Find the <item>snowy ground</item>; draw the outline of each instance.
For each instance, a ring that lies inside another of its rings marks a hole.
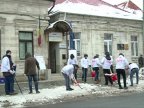
[[[80,87],[81,85],[82,89],[81,88],[77,86],[73,86],[71,87],[75,89],[72,91],[67,91],[65,90],[65,86],[59,86],[52,88],[41,89],[40,92],[42,93],[38,94],[34,94],[36,93],[30,94],[28,94],[27,90],[23,95],[19,93],[18,95],[10,96],[4,96],[6,95],[0,96],[0,108],[5,107],[9,108],[7,107],[9,106],[11,108],[22,107],[27,104],[40,103],[38,104],[49,103],[53,103],[53,104],[57,102],[57,99],[60,103],[61,102],[66,98],[70,98],[69,99],[78,97],[83,96],[91,95],[100,96],[106,96],[119,95],[119,94],[128,92],[129,93],[142,92],[144,89],[144,81],[141,77],[138,85],[136,85],[136,84],[132,87],[129,86],[130,84],[129,79],[128,81],[128,90],[119,90],[118,87],[117,83],[114,87],[101,85],[92,84],[88,84],[80,83]],[[135,81],[133,82],[135,83]]]

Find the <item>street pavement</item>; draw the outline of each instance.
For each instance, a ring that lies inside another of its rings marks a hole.
[[[70,101],[61,103],[53,104],[49,104],[34,106],[30,106],[26,108],[144,108],[144,101],[143,103],[144,97],[144,93],[139,93],[137,94],[133,94],[117,96],[105,97],[99,97],[93,96],[88,98],[84,98],[80,100],[76,100],[74,99]]]
[[[75,89],[72,92],[68,91],[65,90],[64,81],[64,79],[52,81],[39,81],[40,94],[34,94],[36,93],[30,94],[28,94],[29,91],[27,82],[18,82],[18,83],[24,94],[21,94],[16,83],[15,86],[16,92],[20,93],[14,96],[6,96],[4,93],[4,84],[0,85],[0,107],[5,107],[9,106],[9,108],[17,108],[20,104],[21,108],[23,106],[27,107],[29,106],[42,105],[47,103],[51,104],[52,103],[59,103],[64,102],[68,100],[76,100],[80,98],[84,99],[88,96],[97,97],[117,96],[122,94],[126,95],[130,93],[131,94],[139,92],[143,92],[144,88],[144,80],[140,80],[139,84],[138,85],[134,84],[134,87],[130,87],[128,83],[129,89],[125,90],[120,90],[119,91],[117,83],[115,86],[106,86],[104,85],[104,81],[105,80],[101,79],[101,84],[93,84],[95,83],[93,79],[90,77],[89,76],[87,83],[80,83],[82,82],[81,79],[79,79],[80,85],[82,88],[82,89],[77,86],[74,85],[71,87]]]

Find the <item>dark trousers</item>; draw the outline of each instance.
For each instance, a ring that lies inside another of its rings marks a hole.
[[[88,68],[82,68],[82,73],[83,71],[82,76],[82,81],[86,82],[87,80],[87,74]]]
[[[14,77],[16,76],[12,75],[8,75],[10,76],[5,76],[5,93],[8,94],[15,92],[14,91]]]
[[[77,69],[74,69],[74,73],[73,71],[75,79],[77,80]]]
[[[95,72],[95,81],[98,81],[99,79],[99,67],[94,67],[93,69]]]
[[[70,79],[68,75],[63,73],[62,73],[64,77],[65,81],[66,90],[70,89],[71,88],[70,85]]]
[[[138,84],[139,80],[139,75],[138,77],[139,71],[139,69],[137,68],[133,68],[135,69],[132,69],[130,73],[130,77],[131,85],[133,85],[133,75],[136,74],[136,84]]]
[[[110,68],[112,73],[114,73],[113,65],[111,65]]]
[[[105,75],[106,74],[110,74],[110,69],[103,69],[105,80],[105,85],[108,85],[108,80],[111,84],[112,86],[113,82],[111,76]]]
[[[116,69],[117,74],[118,82],[119,87],[121,87],[121,85],[120,78],[121,80],[120,76],[122,75],[123,79],[124,87],[126,87],[126,74],[124,69]]]
[[[28,75],[27,78],[28,76],[29,89],[31,93],[32,91],[32,79],[34,81],[35,89],[36,93],[38,90],[38,82],[37,75]]]

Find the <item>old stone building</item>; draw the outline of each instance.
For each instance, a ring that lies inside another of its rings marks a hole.
[[[34,55],[40,55],[44,57],[46,63],[47,63],[48,51],[48,47],[46,39],[46,37],[43,32],[46,27],[48,27],[48,18],[49,20],[48,13],[48,7],[52,2],[44,0],[0,0],[0,61],[8,49],[12,51],[13,62],[17,64],[17,75],[22,74],[23,74],[24,66],[25,53],[28,52],[29,52]],[[38,34],[39,29],[39,25],[42,30],[40,31],[42,40],[41,46],[38,45],[38,40],[39,32]]]
[[[103,57],[106,51],[109,51],[113,57],[114,61],[120,52],[124,54],[127,59],[128,57],[129,62],[136,62],[137,64],[138,56],[143,53],[143,49],[142,22],[142,12],[140,8],[136,6],[133,2],[129,1],[129,3],[125,2],[120,4],[116,6],[111,5],[107,3],[102,0],[91,0],[90,2],[86,1],[78,0],[80,1],[74,0],[59,0],[61,1],[57,1],[57,5],[54,8],[50,18],[50,23],[52,23],[58,20],[64,20],[68,22],[72,25],[72,27],[74,34],[74,38],[72,39],[68,35],[69,47],[68,49],[71,49],[70,42],[73,41],[75,47],[73,48],[77,50],[77,58],[80,65],[80,60],[86,52],[86,54],[88,54],[90,60],[92,59],[94,55],[99,54],[101,59]],[[61,59],[64,54],[67,54],[66,50],[66,42],[64,41],[65,43],[61,43],[54,46],[58,46],[56,49],[57,51],[60,50],[60,54],[58,55]],[[55,65],[58,70],[62,65],[64,61],[62,58],[61,62],[57,61],[55,61]],[[125,5],[128,4],[127,10],[126,11],[124,7],[119,8],[122,4],[122,6]],[[62,44],[65,48],[61,48]]]
[[[88,54],[90,59],[96,54],[99,54],[101,58],[102,57],[103,57],[105,52],[107,51],[111,52],[112,55],[114,59],[117,57],[120,52],[124,53],[130,62],[132,61],[137,62],[137,57],[138,59],[139,54],[143,54],[142,27],[142,21],[137,20],[121,19],[112,18],[102,17],[89,16],[85,15],[80,15],[67,13],[67,21],[68,21],[72,22],[73,28],[73,30],[75,34],[75,38],[77,42],[76,44],[81,45],[77,47],[78,55],[78,61],[86,53]],[[50,19],[59,18],[56,20],[62,20],[64,16],[64,13],[58,13],[52,16],[55,17]],[[66,53],[66,49],[64,53],[65,55]]]
[[[58,73],[60,76],[60,70],[65,62],[67,61],[68,55],[68,50],[72,49],[76,49],[77,57],[79,64],[81,59],[86,52],[91,60],[95,54],[99,54],[101,59],[103,57],[105,52],[109,51],[113,57],[114,60],[118,55],[121,51],[128,58],[129,62],[137,62],[138,56],[143,53],[143,47],[142,24],[142,19],[138,18],[136,14],[134,14],[130,17],[126,17],[129,12],[116,8],[109,4],[102,2],[102,0],[98,0],[94,3],[99,3],[108,6],[104,11],[109,15],[99,15],[102,13],[97,14],[97,8],[91,5],[87,2],[89,6],[87,8],[85,4],[78,4],[77,0],[65,0],[57,0],[56,5],[50,15],[50,19],[48,23],[49,18],[47,15],[50,2],[45,0],[28,0],[26,3],[26,0],[0,0],[0,60],[8,48],[12,51],[13,60],[17,65],[17,75],[22,75],[24,68],[24,58],[26,52],[30,52],[34,55],[39,56],[39,55],[44,57],[44,60],[48,69],[50,69],[52,73]],[[112,10],[105,11],[110,8],[109,7],[117,10],[114,15],[111,14]],[[72,29],[74,36],[72,40],[71,38],[70,33]],[[41,35],[41,38],[38,45],[38,36]],[[63,8],[62,11],[58,11],[57,7]],[[74,3],[76,4],[71,4],[75,7],[69,7],[72,5],[65,3]],[[70,8],[77,12],[69,12]],[[122,11],[124,17],[119,17]],[[90,11],[88,9],[92,6],[94,8]],[[85,8],[78,9],[80,6],[84,6]],[[39,28],[41,28],[40,35],[38,32]],[[71,41],[73,42],[73,47],[70,45]],[[93,9],[96,12],[91,13]],[[64,2],[64,4],[60,3]],[[65,8],[63,7],[68,6]]]

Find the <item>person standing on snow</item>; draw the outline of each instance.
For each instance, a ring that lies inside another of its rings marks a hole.
[[[144,60],[143,55],[140,55],[139,59],[138,57],[139,68],[140,68],[144,67]]]
[[[81,59],[81,63],[82,71],[82,82],[83,80],[86,84],[87,78],[88,67],[92,66],[90,64],[89,58],[88,60],[88,55],[86,54],[84,54],[84,58]]]
[[[99,58],[99,55],[97,53],[95,57],[94,55],[94,58],[92,60],[92,67],[94,72],[95,70],[95,79],[97,85],[100,81],[99,78],[99,68],[101,65]]]
[[[72,91],[73,90],[70,86],[70,80],[71,80],[76,84],[78,84],[75,78],[73,73],[75,69],[76,70],[80,67],[77,65],[68,65],[70,64],[66,65],[63,67],[61,71],[63,75],[65,80],[66,90],[68,91]]]
[[[77,65],[77,61],[74,55],[72,54],[71,54],[69,59],[68,60],[67,65]],[[75,69],[74,72],[75,79],[77,80],[77,69]]]
[[[106,56],[102,58],[101,62],[103,69],[105,81],[105,85],[108,85],[108,80],[111,84],[112,86],[113,84],[113,82],[110,75],[111,73],[110,66],[111,68],[112,63],[112,59],[109,52],[106,52],[105,55]]]
[[[39,64],[35,58],[30,55],[32,54],[28,53],[27,53],[25,57],[25,64],[24,75],[25,73],[28,79],[29,87],[30,92],[29,93],[29,94],[33,93],[32,88],[32,79],[34,81],[35,89],[36,93],[40,93],[38,89],[38,82],[36,70],[36,65],[39,71],[39,68],[40,70]]]
[[[120,76],[121,74],[123,78],[124,88],[124,89],[128,89],[128,87],[126,85],[126,76],[125,69],[128,68],[128,64],[129,66],[128,61],[127,59],[126,59],[122,53],[120,53],[118,58],[116,60],[116,69],[118,81],[119,89],[123,89],[123,86],[122,88],[120,80]]]
[[[4,55],[3,57],[1,65],[1,72],[2,72],[5,79],[5,91],[6,95],[13,95],[18,93],[14,92],[14,83],[15,71],[13,69],[14,63],[12,61],[11,55],[11,51],[9,50],[7,50],[6,53],[5,57]]]

